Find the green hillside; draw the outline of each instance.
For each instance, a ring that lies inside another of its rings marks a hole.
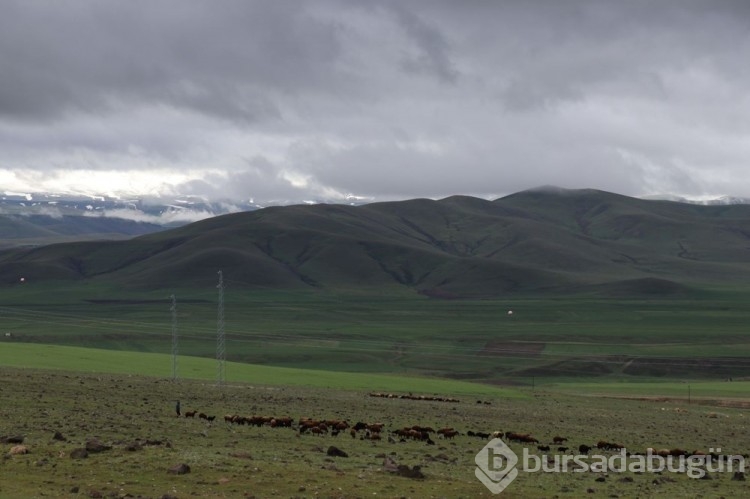
[[[68,215],[54,216],[34,214],[25,215],[17,214],[0,215],[0,248],[9,248],[21,246],[37,246],[55,243],[87,240],[124,239],[163,230],[160,226],[148,223],[109,217]]]
[[[278,207],[212,218],[191,225],[121,241],[67,243],[0,252],[0,341],[9,344],[54,344],[168,355],[171,349],[170,294],[178,296],[180,349],[182,355],[212,358],[216,353],[217,271],[222,269],[226,286],[225,307],[227,360],[240,363],[319,370],[432,376],[489,383],[528,384],[597,378],[600,382],[632,378],[669,380],[747,378],[750,371],[748,325],[750,206],[697,206],[635,199],[598,191],[544,189],[524,192],[493,201],[457,196],[435,201],[421,199],[359,206],[325,205]]]
[[[743,284],[750,273],[750,261],[747,257],[750,234],[750,206],[699,206],[670,202],[646,201],[594,190],[543,189],[523,192],[493,201],[457,196],[435,201],[422,199],[357,206],[327,205],[277,207],[217,217],[183,227],[123,241],[64,244],[0,253],[0,284],[12,285],[21,273],[36,280],[81,280],[110,282],[131,289],[152,289],[157,286],[192,287],[213,279],[218,268],[252,288],[345,290],[358,289],[416,292],[435,297],[455,298],[504,296],[510,293],[571,292],[650,294],[686,293],[691,289]]]

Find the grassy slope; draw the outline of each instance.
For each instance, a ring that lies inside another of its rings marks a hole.
[[[750,344],[745,325],[750,321],[746,295],[704,294],[701,299],[611,300],[578,296],[552,299],[510,298],[502,300],[437,300],[400,294],[390,296],[278,291],[252,292],[236,289],[240,284],[228,279],[225,295],[225,310],[228,360],[245,363],[357,372],[417,374],[494,382],[505,381],[525,384],[563,377],[608,379],[635,376],[681,379],[740,377],[747,375]],[[171,352],[170,289],[151,292],[128,292],[92,284],[61,288],[29,283],[0,292],[2,323],[0,342],[57,344],[158,353]],[[216,307],[215,279],[204,289],[178,291],[178,327],[181,354],[211,358],[215,356]]]
[[[597,191],[567,191],[560,193],[528,191],[491,202],[467,197],[451,197],[440,201],[418,200],[357,206],[327,205],[278,207],[218,217],[173,230],[116,243],[61,245],[0,255],[0,282],[13,283],[21,269],[36,278],[95,279],[136,289],[148,289],[157,286],[195,286],[213,278],[218,267],[250,286],[283,289],[378,289],[383,293],[398,290],[421,291],[443,296],[501,296],[508,293],[583,290],[602,292],[601,284],[627,282],[615,292],[637,294],[686,292],[692,287],[712,287],[744,282],[749,271],[746,250],[750,224],[750,206],[708,207],[639,200]]]
[[[475,479],[475,456],[487,441],[465,435],[469,430],[488,432],[500,430],[530,433],[546,444],[556,435],[566,436],[570,449],[602,440],[621,443],[631,452],[643,452],[646,447],[708,450],[720,447],[723,454],[744,454],[750,449],[750,437],[745,428],[746,411],[673,402],[589,398],[538,390],[522,398],[487,395],[482,398],[491,404],[476,404],[473,398],[455,405],[372,398],[359,391],[236,383],[219,390],[211,383],[183,380],[178,383],[136,375],[112,375],[0,368],[0,391],[13,402],[0,406],[0,435],[23,435],[29,454],[5,457],[0,464],[0,497],[161,497],[167,494],[178,497],[494,497]],[[711,480],[690,479],[683,472],[650,473],[615,472],[520,473],[502,497],[746,497],[746,482],[731,481],[731,473],[712,473]],[[379,442],[348,437],[300,435],[293,429],[228,425],[221,420],[224,414],[331,418],[384,423],[386,431]],[[389,443],[386,432],[417,424],[436,427],[452,426],[462,433],[452,440],[435,438],[435,447],[416,441]],[[420,466],[425,477],[422,481],[392,475],[383,469],[384,455],[409,466]],[[81,459],[71,459],[71,452],[94,437],[112,449]],[[183,411],[196,410],[218,417],[214,422],[174,416],[175,399],[182,401]],[[509,444],[517,455],[542,456],[534,445]],[[348,458],[330,458],[324,451],[332,444],[348,453]],[[180,463],[189,464],[190,474],[170,475],[166,470]],[[562,456],[555,446],[545,454]],[[66,441],[52,439],[57,430]],[[6,453],[12,445],[2,445]]]
[[[492,202],[466,197],[373,204],[358,207],[325,205],[281,207],[215,218],[185,227],[121,242],[64,244],[0,254],[0,296],[3,330],[13,333],[12,342],[51,343],[158,353],[170,352],[169,294],[178,295],[182,353],[213,358],[216,314],[216,270],[223,269],[227,284],[226,304],[228,355],[232,361],[314,369],[437,375],[461,379],[528,383],[530,379],[595,376],[603,379],[636,376],[675,378],[745,376],[750,345],[744,328],[750,318],[746,308],[748,207],[706,207],[638,200],[597,191],[525,192]],[[431,300],[416,291],[443,298],[471,295],[493,299]]]
[[[513,390],[465,382],[419,377],[403,377],[384,374],[362,374],[263,366],[226,362],[225,367],[226,381],[270,385],[404,393],[476,396],[486,395],[510,397],[520,396]],[[5,344],[0,351],[0,365],[7,367],[47,369],[76,372],[122,374],[132,374],[165,378],[172,378],[172,355],[119,351],[49,345]],[[214,359],[178,356],[178,373],[180,378],[216,381],[217,365]]]
[[[113,218],[86,216],[64,216],[56,217],[41,215],[0,215],[0,248],[7,248],[19,246],[37,246],[71,241],[122,239],[159,231],[163,228],[153,224]]]

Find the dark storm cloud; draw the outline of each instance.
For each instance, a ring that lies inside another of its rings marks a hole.
[[[606,189],[627,194],[750,195],[750,180],[745,173],[750,152],[750,68],[750,3],[738,0],[594,1],[339,1],[104,1],[36,2],[0,0],[0,181],[6,178],[64,179],[68,170],[102,170],[174,173],[171,192],[265,200],[344,199],[350,194],[381,198],[470,194],[492,196],[545,184]]]
[[[218,2],[140,1],[76,1],[70,2],[8,2],[0,21],[0,66],[4,68],[0,90],[0,114],[32,119],[56,117],[67,111],[98,113],[116,112],[119,106],[164,104],[228,118],[252,121],[279,115],[269,91],[293,94],[301,89],[330,88],[336,83],[330,65],[339,51],[334,29],[325,21],[316,19],[296,2],[258,2],[224,1]]]

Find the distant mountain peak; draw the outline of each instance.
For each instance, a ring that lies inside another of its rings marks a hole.
[[[728,195],[691,198],[683,196],[671,194],[657,194],[640,197],[641,199],[650,200],[670,201],[683,203],[709,206],[724,205],[741,205],[750,204],[750,198],[740,197]]]

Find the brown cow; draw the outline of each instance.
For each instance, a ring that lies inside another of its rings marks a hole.
[[[459,433],[457,430],[450,430],[443,433],[442,434],[444,439],[451,439],[455,437],[455,436],[460,434]]]

